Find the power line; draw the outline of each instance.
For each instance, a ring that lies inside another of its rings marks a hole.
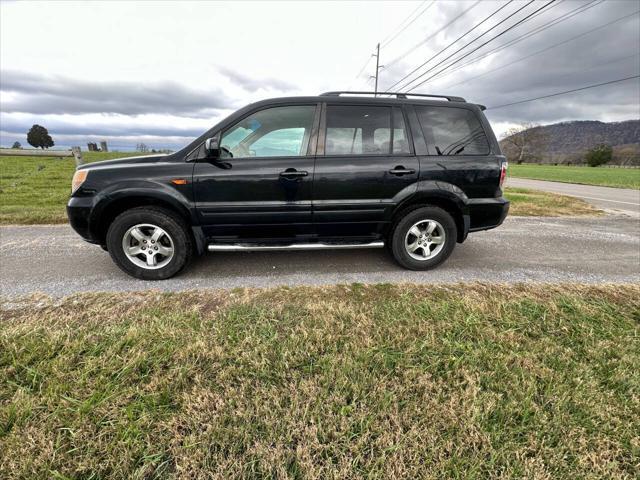
[[[514,28],[525,22],[538,12],[544,9],[551,4],[557,0],[550,0],[550,1],[532,13],[528,15],[514,24],[482,44],[469,52],[450,63],[430,77],[409,89],[408,92],[414,90],[428,81],[435,76],[441,73],[460,61],[486,45],[496,39],[505,34]],[[420,75],[424,77],[424,74]]]
[[[398,37],[398,36],[412,24],[428,10],[436,3],[436,0],[432,0],[432,2],[423,10],[411,20],[408,24],[403,27],[396,33],[390,39],[388,35],[386,39],[381,42],[381,47],[385,47]],[[427,0],[421,3],[406,19],[401,22],[400,26],[402,26],[416,11],[422,7]]]
[[[524,34],[510,41],[496,47],[478,56],[474,57],[468,61],[442,74],[435,77],[434,80],[447,76],[465,67],[491,55],[497,52],[505,49],[524,40],[573,17],[604,2],[604,0],[593,0],[593,1],[568,12],[540,26],[535,28]],[[547,11],[551,9],[550,7]]]
[[[500,108],[506,107],[529,102],[538,100],[562,95],[575,92],[589,89],[630,80],[640,78],[640,75],[637,75],[628,77],[587,86],[565,91],[555,93],[538,97],[527,99],[505,104],[494,106],[488,107],[487,110],[491,109],[494,110]]]
[[[405,84],[402,88],[405,89],[410,85],[426,75],[433,70],[444,63],[488,33],[508,20],[533,3],[536,0],[530,0],[530,1],[509,15],[492,27],[463,46],[416,77]],[[492,37],[491,39],[469,53],[453,61],[447,65],[441,71],[448,68],[456,62],[490,42],[497,37]],[[556,0],[552,0],[541,8],[530,14],[522,19],[525,20],[529,18],[538,11]],[[523,21],[521,20],[509,28],[513,28]],[[508,29],[500,33],[505,33]],[[413,89],[417,87],[412,87]]]
[[[479,4],[482,0],[477,0],[477,1],[453,19],[423,40],[419,42],[406,51],[402,54],[391,61],[386,63],[388,68],[404,58],[410,53],[419,47],[426,43],[438,34],[450,26]]]
[[[358,73],[350,83],[348,89],[351,89],[351,85],[353,84],[353,80],[357,80],[362,74],[366,68],[373,57],[375,55],[371,54]]]
[[[386,88],[387,92],[391,90],[420,69],[426,65],[433,59],[441,54],[469,33],[480,26],[514,1],[515,0],[509,0],[508,2],[500,7],[492,13],[456,39],[427,60],[390,86]],[[525,8],[528,4],[519,10],[513,13],[512,16],[519,12],[523,8]],[[483,33],[481,36],[487,33],[490,29]],[[454,54],[460,51],[458,49]],[[529,4],[534,1],[530,0]],[[511,17],[507,17],[504,21]],[[498,24],[491,28],[495,28]],[[464,49],[468,44],[463,47]],[[481,37],[476,37],[476,39]]]
[[[388,41],[385,39],[382,43],[386,42],[386,44],[390,43],[394,39],[405,29],[419,17],[429,9],[437,0],[432,0],[432,3],[419,14],[407,25],[401,30],[392,38]],[[362,67],[358,73],[354,78],[354,80],[359,78],[362,74],[368,65],[372,58],[377,55],[372,54],[367,60]],[[410,15],[401,22],[400,26],[404,24],[409,18],[425,4],[429,0],[424,0],[417,8],[412,11]],[[379,53],[380,44],[378,44],[378,57]],[[378,74],[376,70],[376,78]],[[389,36],[385,37],[389,39]],[[352,81],[350,85],[354,82]],[[351,88],[349,85],[349,89]]]
[[[423,0],[398,26],[397,28],[402,26],[407,20],[425,4],[429,0]],[[389,38],[393,33],[395,30],[393,31],[383,39],[381,43],[385,44]]]
[[[370,56],[365,63],[358,73],[355,78],[356,78],[360,77],[366,68],[373,57],[373,55],[370,55]]]
[[[502,69],[526,59],[527,59],[545,52],[557,47],[568,43],[582,37],[607,27],[613,24],[626,19],[636,14],[640,13],[640,9],[630,14],[621,17],[580,34],[558,43],[554,44],[543,49],[510,62],[483,73],[466,79],[462,81],[448,86],[449,87],[457,86]]]

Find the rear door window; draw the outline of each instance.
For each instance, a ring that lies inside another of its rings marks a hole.
[[[362,105],[362,106],[328,105],[327,110],[325,154],[332,155],[411,154],[411,149],[401,108],[396,107]]]
[[[431,155],[455,156],[460,155],[486,155],[490,153],[489,143],[479,120],[473,111],[461,108],[449,107],[416,106],[415,109]]]
[[[391,107],[359,105],[355,106],[339,105],[327,105],[325,155],[362,155],[389,154],[391,150]]]

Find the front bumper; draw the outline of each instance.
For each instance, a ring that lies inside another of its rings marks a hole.
[[[470,220],[470,225],[469,232],[486,230],[494,228],[502,224],[507,215],[509,210],[510,202],[503,197],[498,198],[484,199],[470,199],[468,204]]]
[[[85,241],[92,243],[99,243],[97,239],[93,238],[89,225],[89,220],[93,205],[93,197],[71,197],[66,207],[70,225]]]

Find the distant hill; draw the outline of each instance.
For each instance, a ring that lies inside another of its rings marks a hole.
[[[579,121],[572,121],[534,127],[528,130],[531,134],[539,138],[543,139],[532,153],[532,157],[526,160],[542,163],[583,163],[583,153],[601,143],[605,143],[614,147],[614,155],[613,164],[640,165],[640,120],[630,120],[621,122]],[[504,139],[499,142],[508,157],[512,151],[512,147]]]

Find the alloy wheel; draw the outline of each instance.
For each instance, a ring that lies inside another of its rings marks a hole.
[[[128,229],[123,236],[122,247],[127,259],[139,267],[146,269],[158,269],[164,267],[170,262],[174,255],[174,244],[172,239],[168,233],[163,229],[153,224],[137,224]]]
[[[413,259],[421,261],[431,259],[438,255],[444,247],[446,238],[446,233],[444,228],[439,222],[429,219],[425,219],[417,222],[408,230],[405,236],[405,247],[406,251]]]

